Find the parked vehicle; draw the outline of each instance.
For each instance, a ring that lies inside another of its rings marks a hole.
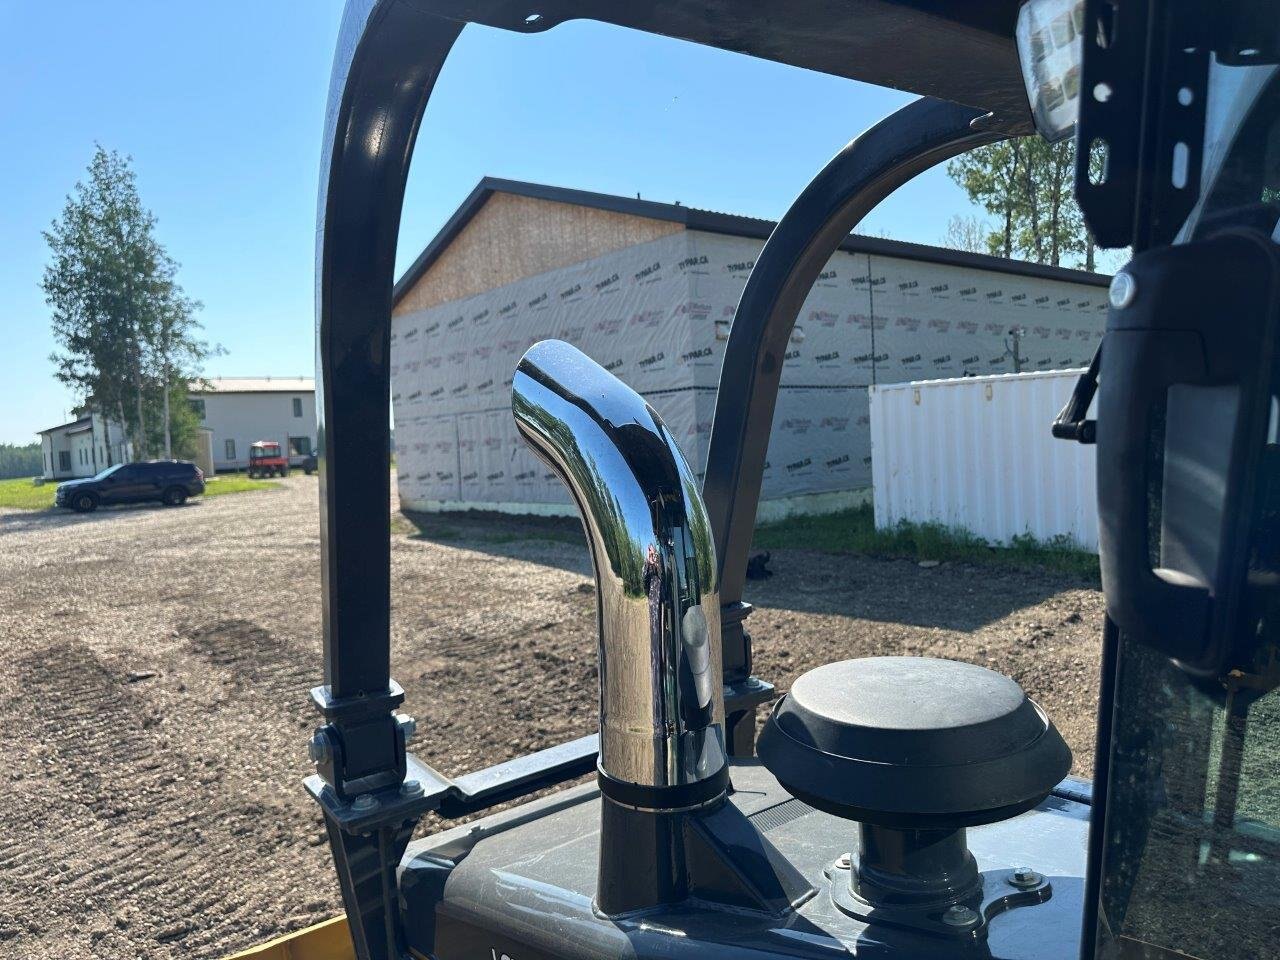
[[[288,475],[289,465],[287,457],[283,455],[280,444],[276,441],[260,440],[251,444],[249,454],[248,476],[252,478],[276,475],[283,477]]]
[[[171,506],[178,506],[191,497],[199,495],[205,491],[204,474],[193,462],[182,460],[156,460],[114,465],[89,478],[67,481],[59,484],[55,493],[55,505],[81,512],[91,512],[101,505],[155,501]]]
[[[318,468],[317,457],[315,453],[310,453],[305,456],[301,465],[304,472],[308,475],[315,473]]]

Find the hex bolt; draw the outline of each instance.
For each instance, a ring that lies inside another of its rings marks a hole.
[[[1024,889],[1028,889],[1039,885],[1043,879],[1036,871],[1029,867],[1021,866],[1016,868],[1008,879],[1008,882],[1013,886]]]
[[[943,923],[949,926],[960,928],[966,928],[975,925],[979,920],[978,914],[972,909],[960,903],[947,908],[942,917]]]
[[[351,801],[351,810],[359,812],[367,812],[376,809],[379,805],[379,801],[371,794],[364,794],[358,796]]]
[[[404,796],[408,797],[415,796],[422,793],[423,789],[420,782],[416,780],[406,780],[401,784],[400,793]]]
[[[413,738],[416,733],[417,725],[416,721],[413,717],[406,714],[397,714],[396,721],[403,731],[404,738],[406,743]]]
[[[330,758],[330,740],[323,731],[317,730],[308,743],[308,758],[317,765],[325,762]]]
[[[844,870],[849,870],[851,867],[851,856],[847,853],[840,856],[836,863],[837,868]]]
[[[1127,270],[1120,270],[1114,275],[1110,284],[1108,296],[1109,302],[1112,307],[1118,309],[1123,309],[1132,304],[1136,297],[1137,289],[1133,276]]]

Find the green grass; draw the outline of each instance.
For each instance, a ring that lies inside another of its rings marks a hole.
[[[794,548],[877,557],[974,563],[1001,567],[1043,569],[1098,581],[1098,560],[1095,554],[1080,550],[1064,537],[1043,543],[1028,535],[1017,537],[1010,546],[993,546],[969,531],[949,528],[939,524],[901,524],[889,530],[875,530],[873,508],[868,505],[827,515],[795,517],[758,526],[752,543],[755,550]],[[444,543],[505,544],[521,541],[546,540],[580,544],[584,543],[579,521],[573,518],[513,516],[475,511],[447,513],[404,513],[391,519],[391,532]]]
[[[1064,537],[1045,542],[1028,535],[1016,537],[1011,546],[994,546],[967,530],[950,528],[935,523],[921,524],[902,523],[890,530],[875,529],[873,507],[866,505],[829,515],[796,517],[759,526],[754,534],[754,549],[801,548],[878,557],[979,563],[1005,567],[1042,568],[1096,580],[1099,576],[1098,559],[1094,554],[1081,550]]]
[[[31,510],[52,509],[57,482],[48,482],[38,486],[29,478],[0,480],[0,508]],[[209,479],[204,496],[214,496],[246,492],[277,487],[278,483],[273,481],[253,479],[233,474]]]
[[[0,508],[35,510],[52,508],[56,484],[52,483],[38,485],[30,478],[18,478],[12,479],[0,480]]]
[[[257,479],[251,479],[241,474],[228,474],[207,479],[204,495],[207,497],[274,488],[280,486],[277,481]]]
[[[464,511],[444,513],[418,513],[409,511],[392,518],[391,531],[415,538],[445,543],[462,542],[481,545],[503,545],[527,541],[548,541],[585,544],[580,522],[576,518],[517,516],[480,511]]]

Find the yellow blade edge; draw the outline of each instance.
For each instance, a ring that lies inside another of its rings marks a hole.
[[[229,956],[223,960],[355,960],[355,953],[345,916],[340,916]]]

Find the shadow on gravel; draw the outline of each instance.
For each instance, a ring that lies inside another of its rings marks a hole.
[[[100,508],[88,513],[80,513],[57,507],[38,510],[16,510],[0,512],[0,533],[31,530],[40,527],[60,527],[76,524],[94,523],[109,520],[122,514],[137,513],[156,510],[177,511],[198,508],[202,502],[199,498],[175,507],[166,506],[156,503],[142,503],[115,505]]]
[[[439,514],[403,512],[392,517],[392,530],[414,539],[538,564],[590,576],[590,559],[588,547],[580,521],[573,517],[516,516],[486,511],[471,511]]]
[[[772,576],[746,584],[746,599],[755,606],[967,632],[971,632],[1067,590],[1091,587],[1087,580],[1056,571],[952,562],[921,567],[916,561],[792,549],[773,549],[769,565]],[[591,576],[590,557],[581,525],[576,518],[514,516],[492,512],[472,511],[440,514],[401,513],[393,521],[393,529],[414,539],[538,564]]]

